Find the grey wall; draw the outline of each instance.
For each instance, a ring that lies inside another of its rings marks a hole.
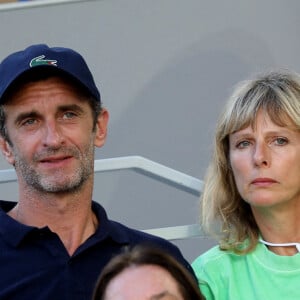
[[[96,152],[97,159],[131,155],[140,155],[198,178],[202,179],[210,156],[212,136],[217,116],[234,84],[256,72],[276,67],[290,68],[300,73],[299,1],[259,0],[243,1],[237,0],[217,1],[183,0],[99,0],[12,10],[0,10],[0,35],[1,41],[0,54],[1,58],[32,43],[45,42],[53,46],[65,46],[75,48],[84,55],[93,72],[101,90],[102,98],[111,115],[107,144]],[[107,208],[111,217],[134,227],[142,229],[165,226],[180,225],[197,222],[198,198],[131,172],[97,174],[94,198]],[[176,242],[190,261],[215,242],[199,239]],[[15,184],[1,186],[1,198],[12,200],[17,198]],[[7,164],[0,158],[0,168],[8,168]]]

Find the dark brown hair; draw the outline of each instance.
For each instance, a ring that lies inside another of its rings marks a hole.
[[[178,286],[180,292],[184,299],[189,300],[204,300],[205,298],[201,293],[196,281],[188,271],[188,270],[169,254],[159,249],[143,245],[138,245],[114,257],[106,266],[101,273],[94,290],[93,300],[104,300],[106,289],[111,280],[117,276],[123,271],[131,266],[152,265],[158,266],[166,270],[175,280]]]

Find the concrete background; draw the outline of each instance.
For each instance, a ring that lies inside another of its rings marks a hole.
[[[0,4],[0,58],[34,43],[46,43],[52,46],[64,46],[73,48],[82,53],[94,74],[100,90],[104,104],[110,112],[109,136],[106,145],[96,151],[96,159],[135,155],[139,155],[202,180],[210,157],[212,136],[217,117],[234,84],[256,72],[277,68],[289,68],[300,72],[300,31],[300,1],[259,0],[243,1],[237,0],[217,1],[183,0],[115,0],[81,1],[59,4],[41,0],[16,6],[12,10],[4,4]],[[105,206],[111,218],[140,229],[196,223],[198,219],[198,198],[130,171],[97,174],[94,198]],[[175,242],[190,261],[214,244],[212,239],[195,239]],[[2,199],[17,200],[18,194],[15,183],[0,186]],[[1,156],[0,169],[9,168]]]

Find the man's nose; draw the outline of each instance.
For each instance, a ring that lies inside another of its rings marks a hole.
[[[64,141],[62,131],[58,124],[56,122],[52,121],[51,122],[47,122],[45,125],[45,131],[43,139],[43,142],[44,146],[48,146],[55,147],[60,146],[63,142]]]

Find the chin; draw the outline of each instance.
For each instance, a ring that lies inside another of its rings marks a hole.
[[[261,198],[256,200],[250,200],[248,203],[251,205],[249,206],[256,207],[270,207],[276,204],[278,202],[274,201],[274,198],[272,199],[267,198],[263,199],[265,198]]]
[[[64,182],[60,181],[61,182],[53,182],[49,181],[45,182],[41,182],[39,186],[38,187],[39,190],[50,193],[65,193],[74,192],[80,190],[83,185],[84,181],[80,180],[74,181],[65,180]]]

